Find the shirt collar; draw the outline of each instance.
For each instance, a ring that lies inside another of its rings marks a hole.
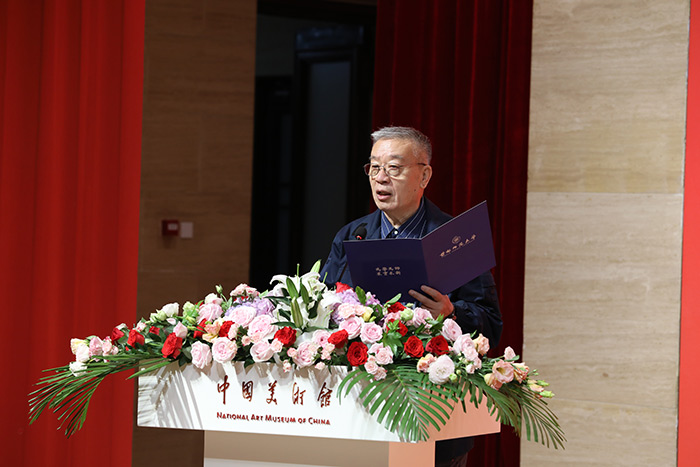
[[[392,238],[420,238],[423,234],[426,223],[426,211],[424,199],[422,197],[418,210],[407,220],[400,226],[395,229],[384,212],[382,212],[381,219],[381,237],[382,239],[386,238],[393,232]]]

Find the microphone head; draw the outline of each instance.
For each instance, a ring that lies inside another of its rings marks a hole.
[[[367,233],[367,230],[365,226],[367,224],[361,224],[353,231],[352,236],[357,240],[362,240],[366,237]]]

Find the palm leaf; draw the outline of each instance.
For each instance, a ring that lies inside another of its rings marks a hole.
[[[379,381],[374,381],[372,376],[362,370],[356,370],[345,377],[339,387],[341,395],[347,395],[353,387],[360,383],[366,385],[359,393],[358,398],[371,414],[387,429],[394,432],[400,437],[408,441],[422,441],[428,439],[430,424],[439,430],[445,425],[454,406],[454,392],[440,388],[427,380],[426,375],[416,372],[414,364],[398,364],[388,368],[386,377]]]

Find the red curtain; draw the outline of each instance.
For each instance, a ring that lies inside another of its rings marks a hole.
[[[532,0],[443,0],[432,2],[417,0],[378,0],[375,66],[374,128],[391,125],[413,126],[430,137],[434,146],[433,161],[434,173],[426,195],[446,212],[458,214],[484,200],[488,201],[497,260],[494,276],[498,285],[504,323],[504,331],[499,348],[492,351],[496,354],[508,344],[522,355],[525,228],[532,7]],[[510,428],[504,427],[501,434],[479,438],[469,457],[469,466],[519,466],[519,440]]]
[[[1,345],[3,380],[0,391],[3,410],[0,439],[3,465],[32,466],[128,465],[131,461],[133,383],[120,378],[105,382],[95,394],[83,429],[67,441],[53,413],[45,413],[35,424],[28,426],[28,394],[42,374],[40,370],[64,365],[74,358],[70,351],[69,339],[96,334],[104,338],[115,324],[135,322],[137,268],[143,67],[144,0],[79,1],[0,0],[0,294],[5,321]]]

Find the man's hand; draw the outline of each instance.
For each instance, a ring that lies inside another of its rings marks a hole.
[[[413,290],[409,290],[409,294],[420,303],[422,308],[426,309],[431,312],[434,319],[441,315],[446,317],[451,315],[454,310],[454,306],[449,299],[449,297],[430,287],[425,285],[420,287],[424,294],[422,294]]]

